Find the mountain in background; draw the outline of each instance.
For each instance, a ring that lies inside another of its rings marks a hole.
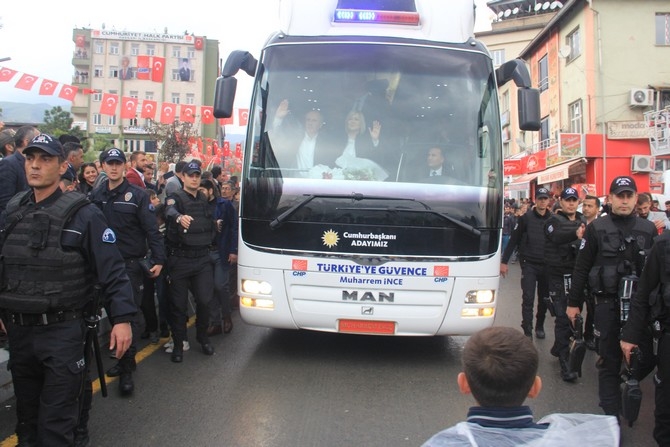
[[[0,108],[2,112],[0,116],[0,121],[7,123],[22,123],[39,124],[43,122],[44,118],[44,112],[51,109],[56,106],[47,103],[31,104],[15,102],[0,101]],[[69,112],[71,108],[62,106],[60,107]]]

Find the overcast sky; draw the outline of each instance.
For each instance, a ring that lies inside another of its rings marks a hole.
[[[227,0],[216,2],[201,0],[191,0],[175,3],[162,0],[116,0],[106,3],[66,0],[33,0],[28,2],[4,0],[0,9],[0,58],[11,57],[10,61],[0,62],[0,66],[61,83],[71,83],[73,70],[71,63],[74,46],[72,39],[72,30],[76,27],[88,27],[100,30],[104,22],[106,28],[138,32],[161,32],[167,27],[169,33],[180,34],[186,31],[220,41],[220,56],[225,60],[230,51],[238,49],[249,50],[256,58],[264,41],[278,26],[278,0]],[[30,103],[53,102],[56,97],[38,96],[40,78],[30,92],[14,88],[20,75],[16,75],[10,82],[0,82],[0,100]],[[486,0],[476,0],[479,19],[485,18]],[[70,105],[69,101],[60,100],[59,105]],[[485,20],[477,29],[486,29]],[[236,107],[245,107],[242,103],[236,103]]]

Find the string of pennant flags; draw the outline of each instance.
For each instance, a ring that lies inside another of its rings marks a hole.
[[[156,116],[160,110],[159,122],[163,124],[171,124],[178,116],[180,121],[194,123],[199,108],[201,122],[206,125],[215,123],[212,106],[198,106],[193,104],[159,103],[157,101],[144,99],[142,103],[140,117],[156,121]],[[100,90],[85,88],[80,91],[79,87],[43,78],[26,73],[22,73],[15,85],[15,88],[29,91],[33,89],[38,80],[43,79],[39,85],[39,94],[46,96],[54,95],[58,89],[58,97],[73,102],[77,93],[86,94],[101,93]],[[102,93],[99,112],[100,114],[114,116],[117,112],[117,108],[121,103],[121,110],[120,115],[121,119],[137,119],[137,112],[140,99],[108,93]],[[6,67],[0,67],[0,82],[9,82],[20,72]],[[249,109],[237,109],[237,118],[238,126],[247,126]],[[233,125],[235,113],[232,117],[219,119],[219,125]]]

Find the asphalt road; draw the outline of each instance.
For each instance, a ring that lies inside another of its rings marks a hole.
[[[377,337],[276,330],[245,325],[235,313],[233,333],[212,338],[217,353],[211,357],[204,356],[196,343],[186,354],[183,364],[172,364],[168,355],[156,346],[149,345],[135,375],[136,391],[131,398],[118,397],[117,382],[110,383],[110,396],[105,399],[96,393],[90,424],[92,446],[258,446],[269,447],[304,446],[419,446],[435,432],[463,420],[473,399],[459,393],[456,383],[464,337],[409,338]],[[540,372],[544,385],[540,397],[526,401],[538,418],[550,413],[586,412],[599,414],[595,354],[588,351],[584,364],[584,376],[575,384],[563,383],[558,376],[558,361],[548,353],[553,339],[549,316],[546,340],[535,340],[540,353]],[[648,377],[642,384],[644,396],[640,417],[633,428],[622,427],[622,446],[653,446],[653,385]],[[495,325],[516,327],[520,325],[519,265],[510,265],[510,276],[502,280]],[[16,445],[12,437],[15,420],[14,400],[9,400],[0,415],[0,446]]]

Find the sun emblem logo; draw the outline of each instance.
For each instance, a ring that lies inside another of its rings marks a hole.
[[[324,244],[325,245],[329,248],[336,246],[339,241],[339,237],[337,233],[331,229],[323,233],[322,239]]]

